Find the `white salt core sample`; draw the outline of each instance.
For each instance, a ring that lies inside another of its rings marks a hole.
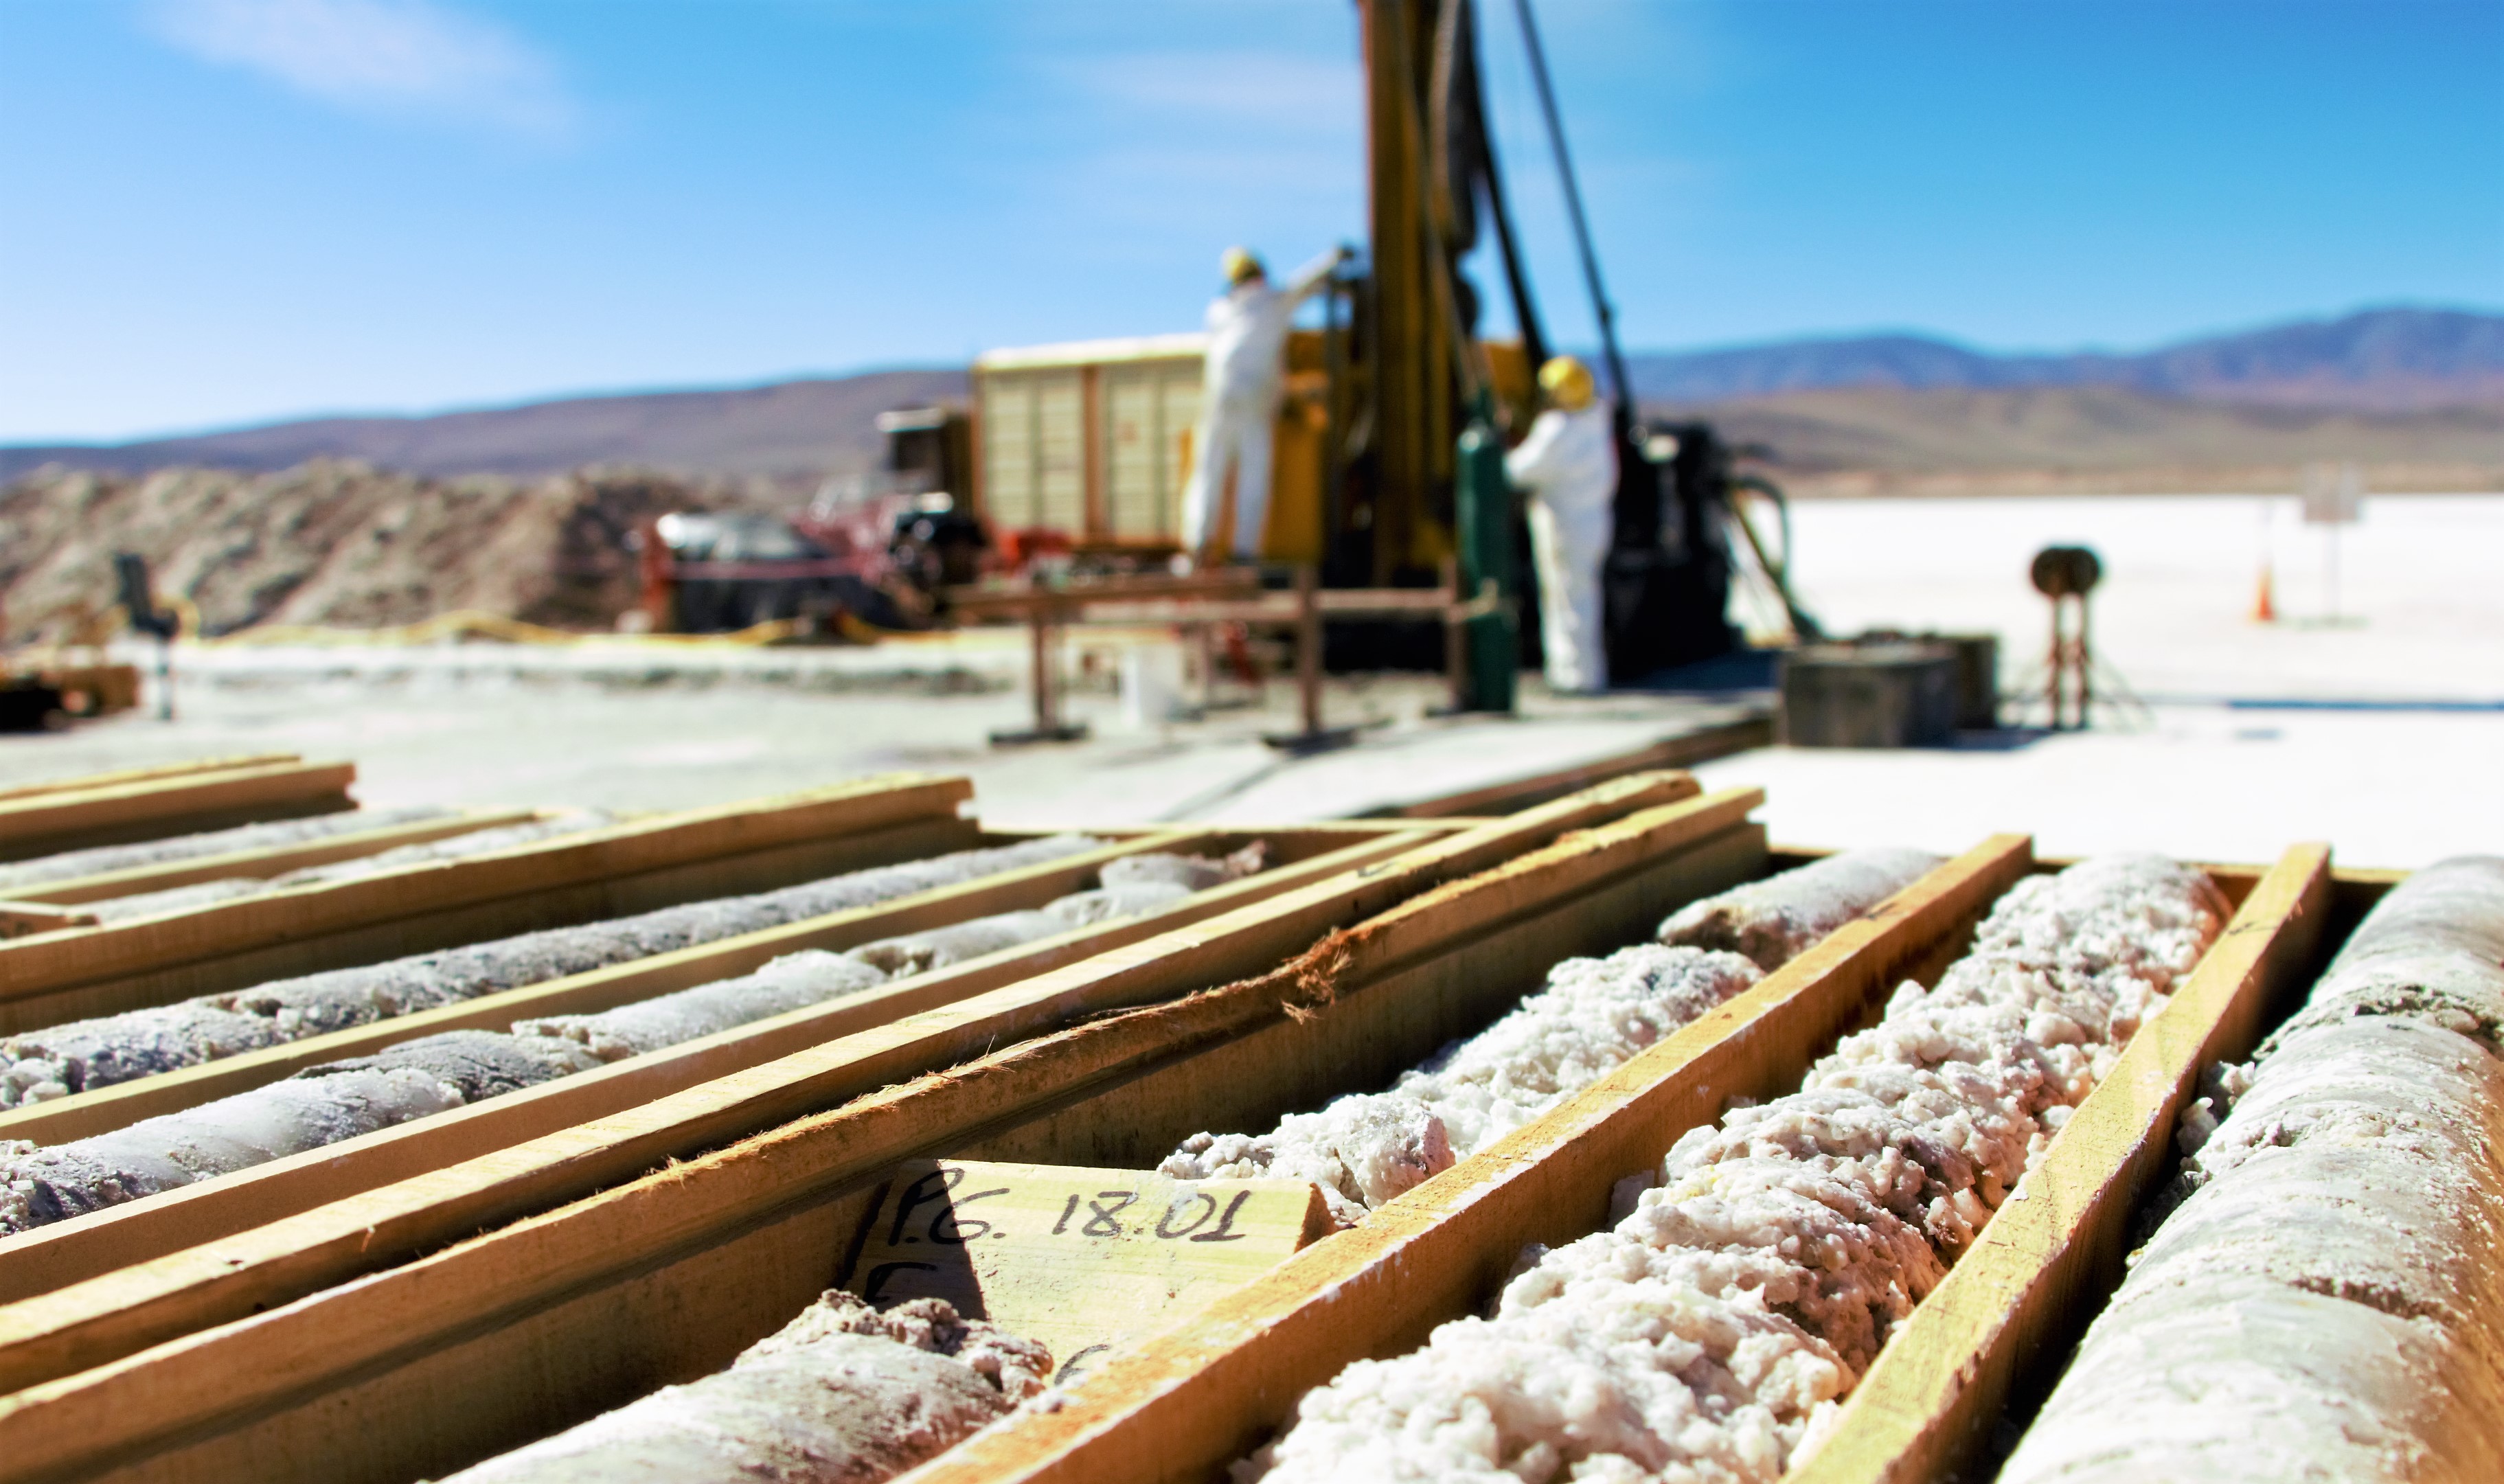
[[[275,1160],[599,1065],[585,1050],[573,1042],[471,1030],[422,1038],[369,1056],[313,1067],[291,1078],[87,1138],[47,1148],[8,1140],[0,1165],[0,1233],[24,1230]]]
[[[581,1043],[605,1061],[639,1054],[778,1015],[855,994],[889,982],[1087,925],[1154,911],[1193,894],[1187,885],[1154,880],[1066,895],[1035,911],[1017,911],[860,946],[841,953],[808,949],[776,958],[752,974],[707,984],[605,1012],[533,1018],[514,1023],[515,1033],[565,1037]],[[1224,863],[1185,856],[1161,856],[1154,859],[1221,869]]]
[[[2504,1479],[2504,858],[2465,856],[2419,871],[2391,890],[2353,935],[2295,1016],[2264,1044],[2254,1065],[2214,1071],[2182,1141],[2195,1149],[2178,1185],[2191,1191],[2145,1245],[2000,1475],[2011,1484],[2085,1484],[2128,1480],[2402,1479],[2467,1482]]]
[[[1194,893],[1260,873],[1267,859],[1267,842],[1256,841],[1221,858],[1161,851],[1122,856],[1106,863],[1099,873],[1100,885],[1110,888],[1148,884],[1179,885]]]
[[[1158,1167],[1176,1179],[1291,1178],[1314,1181],[1342,1226],[1552,1108],[1670,1032],[1757,982],[1756,966],[1733,954],[1640,944],[1601,959],[1571,958],[1550,969],[1547,984],[1477,1036],[1447,1048],[1384,1092],[1343,1096],[1317,1113],[1290,1115],[1267,1135],[1198,1133]]]
[[[465,1469],[442,1484],[873,1484],[934,1457],[1043,1390],[1052,1361],[1045,1347],[958,1315],[944,1299],[916,1299],[881,1314],[849,1294],[829,1292],[780,1331],[748,1348],[726,1369],[689,1384],[663,1390],[565,1432]]]
[[[2103,1057],[2187,975],[2222,925],[2226,907],[2205,876],[2151,856],[2103,857],[2013,888],[1979,926],[1974,949],[1931,989],[1903,985],[1875,1028],[1850,1036],[1811,1069],[1800,1092],[1733,1113],[1681,1139],[1617,1225],[1542,1255],[1507,1283],[1493,1314],[1442,1325],[1422,1351],[1358,1363],[1303,1398],[1287,1432],[1237,1469],[1238,1479],[1460,1479],[1511,1484],[1654,1479],[1692,1484],[1774,1484],[1834,1412],[1896,1324],[1932,1288],[2094,1080]]]
[[[468,1029],[403,1042],[374,1055],[309,1067],[293,1079],[88,1139],[44,1149],[16,1140],[0,1148],[0,1231],[20,1230],[131,1200],[778,1015],[859,993],[938,964],[1066,931],[1071,925],[1060,909],[1083,899],[1145,912],[1191,893],[1184,884],[1153,880],[1063,897],[1035,912],[1014,912],[838,953],[809,949],[778,957],[754,972],[598,1013],[523,1019],[508,1033]],[[250,1050],[249,1037],[268,1034],[267,1019],[190,1004],[136,1014],[149,1038],[83,1048],[91,1067],[145,1052],[161,1064],[210,1046]],[[389,1084],[396,1096],[377,1099],[373,1073],[420,1073],[433,1084],[401,1078]],[[237,1125],[277,1128],[265,1137],[234,1139],[226,1131]],[[311,1092],[302,1084],[332,1078]]]
[[[1661,944],[1737,952],[1769,973],[1941,864],[1941,857],[1903,847],[1871,847],[1840,853],[1690,904],[1664,919],[1656,935]]]
[[[1058,836],[840,875],[764,893],[696,902],[605,921],[546,930],[357,967],[317,973],[160,1007],[24,1032],[0,1040],[0,1108],[75,1093],[197,1064],[241,1051],[334,1031],[895,898],[1095,848],[1100,843],[1084,836]]]
[[[417,806],[384,810],[358,810],[305,818],[268,822],[150,841],[82,849],[0,865],[0,898],[15,896],[46,883],[144,867],[314,842],[339,836],[455,816],[459,811],[437,806]]]
[[[1833,857],[1691,904],[1659,930],[1667,947],[1638,946],[1602,959],[1571,958],[1551,968],[1547,985],[1478,1036],[1445,1049],[1386,1092],[1349,1095],[1316,1113],[1289,1115],[1267,1135],[1197,1133],[1159,1167],[1175,1179],[1293,1178],[1315,1182],[1341,1226],[1550,1109],[1666,1034],[1754,984],[1756,980],[1935,865],[1936,858],[1907,849],[1871,849]]]
[[[648,1053],[778,1015],[855,994],[887,983],[888,975],[850,955],[812,949],[780,956],[751,974],[710,983],[599,1013],[529,1018],[514,1023],[515,1034],[560,1037],[580,1044],[603,1063]]]
[[[606,811],[575,810],[554,816],[399,846],[371,855],[299,868],[265,879],[242,878],[212,880],[90,903],[83,909],[106,922],[196,908],[289,887],[356,880],[396,869],[436,861],[468,858],[548,839],[584,832],[613,824],[617,817]],[[450,811],[409,811],[422,815]]]

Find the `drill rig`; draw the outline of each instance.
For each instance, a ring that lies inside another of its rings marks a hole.
[[[1367,94],[1369,254],[1366,273],[1349,285],[1344,329],[1336,311],[1325,335],[1344,338],[1345,350],[1326,358],[1346,370],[1335,398],[1325,507],[1325,581],[1388,585],[1429,580],[1443,552],[1458,550],[1468,585],[1490,575],[1518,600],[1521,659],[1536,658],[1535,602],[1529,602],[1525,532],[1501,478],[1499,434],[1532,412],[1530,373],[1550,352],[1521,255],[1484,108],[1473,0],[1358,0]],[[1724,530],[1731,503],[1731,451],[1707,426],[1643,427],[1589,238],[1528,0],[1514,0],[1602,336],[1602,360],[1615,401],[1620,475],[1604,583],[1610,673],[1630,679],[1729,651],[1739,639],[1724,615],[1732,574]],[[1479,295],[1460,264],[1491,233],[1520,340],[1494,346],[1478,337]],[[1481,636],[1478,705],[1510,705],[1494,676],[1497,640]]]
[[[1474,0],[1356,0],[1365,83],[1368,254],[1339,272],[1322,297],[1322,327],[1290,335],[1263,554],[1267,562],[1315,569],[1327,589],[1426,588],[1444,584],[1477,595],[1491,581],[1507,601],[1470,626],[1465,699],[1475,708],[1510,709],[1515,670],[1541,658],[1525,522],[1502,472],[1503,450],[1537,411],[1535,372],[1550,350],[1520,249],[1484,105]],[[976,362],[969,512],[991,529],[1002,551],[1047,550],[1102,572],[1161,568],[1177,549],[1177,499],[1188,467],[1200,381],[1201,336],[1169,335],[990,352]],[[1579,200],[1527,0],[1515,0],[1601,331],[1603,371],[1615,402],[1620,478],[1603,584],[1609,671],[1624,681],[1730,651],[1739,638],[1724,616],[1732,580],[1733,453],[1707,426],[1647,427],[1641,423]],[[1371,624],[1333,630],[1328,644],[1331,669],[1436,668],[1443,639],[1423,625]],[[1487,239],[1519,338],[1492,341],[1480,331],[1482,296],[1461,264]]]

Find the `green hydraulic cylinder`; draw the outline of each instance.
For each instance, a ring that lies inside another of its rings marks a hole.
[[[1495,610],[1470,620],[1464,631],[1469,710],[1506,712],[1513,711],[1519,645],[1515,617],[1519,589],[1513,531],[1513,497],[1507,478],[1503,443],[1481,396],[1459,438],[1455,497],[1459,569],[1464,599],[1477,597],[1491,578],[1503,600]]]

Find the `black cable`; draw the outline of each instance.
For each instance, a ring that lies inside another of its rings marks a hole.
[[[1601,332],[1604,353],[1618,398],[1617,416],[1620,428],[1630,427],[1634,411],[1633,393],[1616,334],[1614,310],[1607,298],[1548,69],[1529,0],[1513,0],[1523,34],[1536,88],[1539,95],[1577,238],[1582,262]]]
[[[1518,245],[1487,115],[1483,88],[1477,88],[1471,122],[1482,168],[1481,183],[1503,259],[1508,289],[1528,364],[1534,376],[1548,357],[1548,343],[1527,276],[1527,267]],[[1469,60],[1473,77],[1478,74],[1474,26],[1470,27],[1472,50]],[[1456,0],[1465,9],[1473,0]]]

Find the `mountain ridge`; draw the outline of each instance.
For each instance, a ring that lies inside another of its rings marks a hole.
[[[2117,386],[2159,397],[2354,410],[2412,411],[2504,400],[2504,315],[2453,309],[2383,307],[2327,320],[2303,320],[2181,340],[2141,352],[1994,353],[1942,337],[1907,332],[1808,338],[1629,358],[1629,373],[1643,400],[1716,401],[1791,392],[1861,387],[1982,390],[2025,387]]]
[[[2437,426],[2483,440],[2484,422],[2447,423],[2440,413],[2504,409],[2504,315],[2470,310],[2389,307],[2184,340],[2140,353],[1995,354],[1934,336],[1905,333],[1814,338],[1628,358],[1639,400],[1692,411],[1765,409],[1806,397],[1808,417],[1845,416],[1837,398],[1865,402],[1845,420],[1918,415],[1931,426],[1914,443],[1952,463],[1961,457],[1925,397],[1986,418],[1999,415],[1973,396],[1996,393],[2013,405],[2034,392],[2096,404],[2098,392],[2127,393],[2147,403],[2185,427],[2226,428],[2210,408],[2276,409],[2310,425],[2360,418],[2395,437]],[[866,470],[879,453],[872,418],[890,407],[966,395],[965,370],[928,366],[790,380],[750,387],[580,396],[431,415],[311,418],[133,442],[0,445],[0,483],[49,464],[114,473],[191,466],[271,472],[316,459],[349,459],[411,474],[543,476],[582,466],[632,466],[705,476],[841,477]],[[2076,452],[2088,464],[2128,463],[2128,427],[2072,417],[2082,435],[2125,440]],[[2265,433],[2270,420],[2242,418],[2234,426]]]

